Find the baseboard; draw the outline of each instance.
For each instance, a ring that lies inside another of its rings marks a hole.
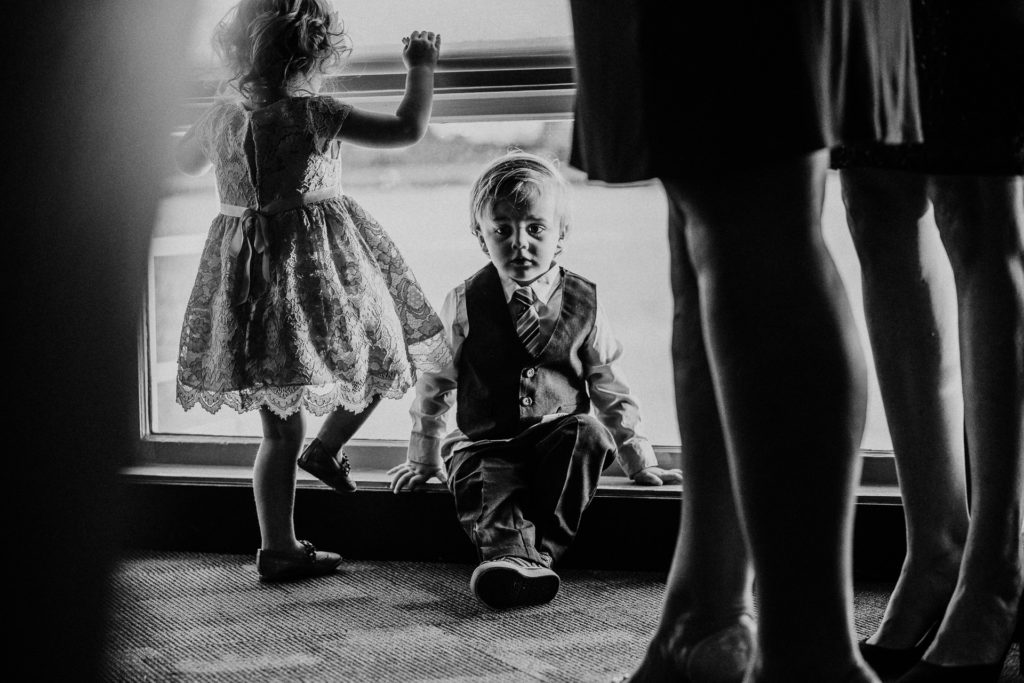
[[[450,493],[440,484],[431,484],[424,492],[395,494],[389,490],[385,471],[360,471],[358,492],[339,495],[302,471],[297,482],[295,520],[298,536],[356,559],[456,562],[476,563],[475,551],[457,522]],[[121,476],[123,502],[129,513],[124,515],[123,544],[128,549],[254,554],[259,542],[249,468],[149,465],[125,469]],[[604,477],[575,542],[562,565],[599,569],[667,571],[671,563],[679,523],[681,486],[640,487],[619,476]],[[892,487],[862,485],[859,489],[854,541],[854,568],[857,578],[888,580],[897,577],[905,548],[902,511]]]

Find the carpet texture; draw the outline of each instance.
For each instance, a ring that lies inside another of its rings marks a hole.
[[[665,577],[662,573],[564,570],[561,593],[547,606],[495,612],[478,603],[467,588],[472,565],[402,562],[346,562],[336,575],[290,584],[262,584],[257,581],[253,556],[138,551],[124,557],[111,583],[107,681],[283,681],[503,683],[526,681],[607,682],[630,671],[640,660],[659,614]],[[856,628],[861,637],[873,631],[881,617],[890,586],[875,584],[857,586]],[[1017,670],[1015,653],[1007,660],[1003,681],[1020,681],[1007,672]]]

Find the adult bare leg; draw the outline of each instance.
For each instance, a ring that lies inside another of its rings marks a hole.
[[[907,532],[907,554],[880,626],[867,642],[896,650],[916,646],[931,627],[939,622],[952,595],[967,533],[967,507],[964,462],[963,415],[955,287],[946,254],[928,212],[928,178],[922,174],[874,169],[853,169],[840,172],[848,221],[860,262],[865,315],[877,374],[894,449]]]
[[[936,640],[923,659],[937,665],[991,664],[1002,657],[1012,632],[1024,582],[1024,552],[1021,541],[1024,458],[1024,245],[1024,179],[1017,177],[934,176],[931,189],[937,224],[952,264],[958,294],[960,338],[971,493],[970,524],[957,586]]]
[[[820,220],[827,155],[824,151],[762,165],[729,170],[665,184],[670,197],[686,215],[685,236],[697,279],[704,336],[740,510],[755,570],[759,600],[759,654],[751,681],[845,681],[857,668],[863,680],[874,680],[855,651],[852,617],[851,539],[855,480],[859,472],[857,452],[862,436],[866,393],[864,362],[844,289],[821,235]]]
[[[665,592],[662,615],[643,662],[629,680],[635,682],[676,681],[684,670],[686,647],[727,626],[737,623],[738,615],[753,613],[751,589],[752,571],[738,515],[716,397],[703,337],[697,282],[685,242],[685,218],[679,206],[669,202],[669,236],[672,259],[672,286],[674,302],[672,357],[674,364],[677,415],[682,447],[683,488],[679,534]],[[741,663],[738,681],[752,653],[737,651],[732,661],[722,661],[723,669]]]

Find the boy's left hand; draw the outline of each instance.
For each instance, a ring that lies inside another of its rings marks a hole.
[[[409,491],[414,491],[420,488],[431,478],[435,477],[442,483],[448,481],[444,466],[438,467],[408,461],[389,470],[390,484],[392,491],[396,494],[404,490]]]
[[[664,484],[677,484],[682,483],[682,474],[680,469],[665,469],[655,466],[651,466],[640,471],[633,475],[632,480],[635,484],[649,486],[660,486]]]

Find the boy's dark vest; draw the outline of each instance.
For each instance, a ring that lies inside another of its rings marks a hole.
[[[469,333],[462,346],[458,367],[457,426],[472,440],[511,438],[549,414],[558,413],[576,414],[590,412],[590,400],[580,350],[593,331],[596,314],[596,285],[562,268],[562,298],[561,309],[549,339],[543,345],[537,358],[529,354],[518,337],[497,271],[491,263],[466,280],[465,286]]]

